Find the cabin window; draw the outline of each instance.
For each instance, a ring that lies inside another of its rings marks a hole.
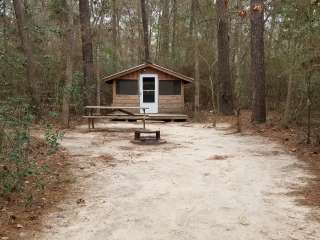
[[[138,95],[138,81],[134,80],[117,80],[116,83],[116,94],[119,95]]]
[[[162,95],[181,95],[181,81],[177,80],[160,80],[159,83],[159,94]]]

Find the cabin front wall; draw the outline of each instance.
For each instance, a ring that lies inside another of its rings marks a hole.
[[[184,89],[183,84],[182,82],[181,95],[159,95],[159,113],[183,113],[184,111]],[[116,92],[116,85],[114,82],[113,87],[113,106],[122,106],[135,107],[140,105],[140,102],[139,95],[117,95]]]
[[[181,95],[159,95],[159,113],[183,113],[184,111],[184,84],[185,83],[181,82]]]
[[[184,83],[185,82],[181,81],[181,95],[159,95],[159,113],[184,113]],[[133,107],[140,106],[140,100],[139,95],[118,95],[116,92],[116,79],[113,82],[113,106],[124,106]],[[118,79],[121,80],[129,80],[138,81],[140,77],[140,74],[157,74],[159,81],[176,80],[174,77],[162,72],[147,68],[124,76]]]
[[[132,107],[136,107],[140,105],[139,95],[117,95],[116,90],[116,81],[113,81],[113,106],[121,106]],[[135,111],[138,112],[138,111],[139,110]]]

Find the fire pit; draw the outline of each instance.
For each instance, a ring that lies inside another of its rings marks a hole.
[[[161,139],[159,130],[154,131],[150,130],[143,129],[141,130],[136,130],[134,133],[134,140],[131,141],[132,143],[144,145],[154,145],[166,143],[166,141],[162,139]]]

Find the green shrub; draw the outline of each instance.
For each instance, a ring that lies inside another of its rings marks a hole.
[[[58,130],[55,130],[52,124],[47,124],[46,127],[45,138],[48,145],[49,146],[48,153],[51,154],[55,153],[57,151],[61,140],[63,139],[64,133]]]
[[[22,98],[11,98],[6,101],[1,101],[0,112],[0,195],[15,191],[20,191],[23,187],[24,179],[28,176],[34,174],[34,162],[29,158],[28,151],[29,153],[30,135],[29,128],[33,120],[33,115],[29,104]]]

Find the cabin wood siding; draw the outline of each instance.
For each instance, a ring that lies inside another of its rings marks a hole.
[[[112,106],[118,106],[135,107],[139,107],[140,105],[139,95],[117,95],[116,92],[116,81],[114,81],[113,84],[113,101]],[[132,112],[137,112],[140,110],[136,110]]]
[[[181,82],[181,95],[159,95],[159,112],[162,113],[183,113],[184,111],[184,84],[185,83]]]
[[[183,97],[180,95],[160,95],[159,98],[159,112],[162,113],[182,113],[184,109],[184,104]]]
[[[118,79],[113,80],[113,106],[122,106],[135,107],[140,106],[140,95],[117,95],[116,90],[116,80],[128,80],[139,81],[140,74],[157,74],[159,81],[172,80],[178,80],[175,77],[157,70],[150,68],[147,68],[134,72],[128,74],[118,78]],[[181,81],[181,95],[159,95],[159,113],[184,113],[184,87],[185,83]],[[137,113],[140,110],[136,110]]]
[[[157,74],[158,76],[159,81],[162,80],[178,80],[175,77],[168,74],[164,73],[160,71],[155,70],[151,68],[146,68],[123,76],[117,79],[135,80],[139,80],[140,74]]]
[[[160,95],[159,98],[159,113],[182,113],[184,110],[184,101],[183,96],[179,95]],[[113,106],[120,106],[125,107],[123,106],[131,107],[135,107],[140,106],[140,102],[139,95],[134,95],[130,96],[126,95],[116,95],[113,99]]]

